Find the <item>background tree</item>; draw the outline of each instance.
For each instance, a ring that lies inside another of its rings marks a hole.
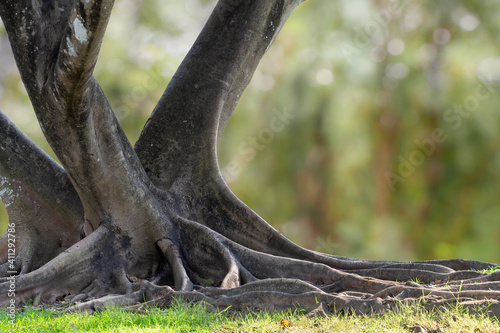
[[[234,196],[222,180],[217,161],[216,144],[258,63],[291,12],[300,1],[220,1],[191,50],[170,82],[133,148],[125,136],[101,88],[92,75],[113,1],[54,1],[50,4],[6,1],[0,5],[0,12],[25,86],[41,126],[63,169],[30,141],[2,114],[1,149],[2,196],[18,238],[15,263],[0,266],[5,276],[9,270],[20,271],[16,286],[16,298],[40,297],[47,301],[60,297],[75,298],[98,297],[113,293],[123,294],[85,303],[80,308],[93,308],[110,300],[124,304],[153,299],[158,304],[175,294],[171,286],[188,298],[203,299],[220,306],[287,307],[297,302],[304,307],[320,304],[326,308],[339,310],[352,307],[362,312],[392,307],[392,294],[409,299],[428,293],[442,297],[429,299],[433,303],[498,297],[498,292],[488,291],[497,274],[484,275],[471,269],[488,268],[490,264],[473,261],[456,260],[419,263],[357,260],[309,251],[295,245],[282,236]],[[326,136],[321,134],[325,111],[314,117],[315,140],[314,159],[328,164]],[[438,283],[447,282],[446,286],[429,287],[393,282],[413,278]],[[331,81],[332,72],[324,68],[315,75],[319,84]],[[401,79],[404,67],[393,66],[386,72]],[[270,140],[272,130],[282,128],[275,125],[257,138]],[[286,123],[287,114],[284,110],[273,114]],[[384,214],[385,198],[377,206],[376,213]],[[324,194],[313,194],[322,210]],[[396,15],[399,6],[393,4],[387,8]],[[304,175],[305,183],[321,182]],[[2,238],[5,251],[9,233]],[[439,45],[445,34],[434,37]],[[10,284],[4,283],[0,287],[5,292]],[[7,302],[7,293],[3,293],[3,302]]]

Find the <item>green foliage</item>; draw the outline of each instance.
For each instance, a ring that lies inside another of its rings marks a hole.
[[[288,237],[302,245],[322,251],[359,258],[414,260],[460,257],[500,263],[498,236],[500,232],[500,193],[494,185],[500,183],[500,114],[496,111],[500,101],[499,25],[496,15],[500,9],[498,1],[348,1],[315,0],[304,2],[293,14],[264,58],[242,98],[219,143],[219,163],[229,185],[241,199]],[[135,142],[154,105],[202,27],[213,6],[213,1],[122,1],[117,2],[95,73],[131,141]],[[13,63],[7,57],[5,32],[0,27],[0,108],[24,131],[50,153],[31,110]],[[6,225],[6,214],[0,210],[0,225]],[[276,125],[277,114],[281,114],[280,122]]]

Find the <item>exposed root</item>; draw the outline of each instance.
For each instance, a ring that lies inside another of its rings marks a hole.
[[[421,300],[426,307],[443,306],[457,303],[477,306],[491,303],[496,310],[500,293],[500,271],[486,275],[476,271],[496,265],[466,260],[453,260],[418,262],[374,261],[353,259],[319,253],[302,248],[286,239],[234,196],[220,179],[217,181],[206,181],[204,186],[189,195],[182,195],[162,192],[161,198],[166,203],[165,216],[143,220],[151,222],[156,233],[150,233],[156,248],[138,241],[149,241],[148,237],[137,238],[138,229],[133,228],[136,237],[110,222],[103,223],[88,236],[40,268],[32,272],[24,271],[16,279],[16,294],[18,300],[39,299],[43,302],[51,302],[62,297],[75,304],[67,311],[80,311],[91,313],[113,305],[138,310],[148,305],[167,306],[175,299],[197,302],[202,301],[216,308],[271,310],[296,309],[326,313],[353,313],[368,314],[391,309],[399,303]],[[0,284],[0,302],[7,303],[8,281]],[[151,264],[150,273],[138,277],[136,263],[146,268]],[[160,261],[154,259],[156,249]],[[184,184],[179,187],[185,190],[189,186]],[[25,254],[24,259],[29,260],[30,256]]]
[[[436,308],[442,308],[456,304],[460,304],[472,311],[488,309],[491,315],[500,317],[499,291],[472,293],[461,291],[456,292],[440,288],[431,288],[420,286],[414,283],[400,284],[386,289],[379,293],[372,295],[352,292],[328,293],[314,285],[295,279],[268,279],[257,281],[231,289],[227,289],[211,287],[197,289],[188,292],[176,291],[168,287],[155,286],[145,281],[136,285],[137,291],[127,295],[117,295],[107,296],[99,299],[77,304],[67,310],[90,313],[101,310],[111,306],[123,306],[130,311],[140,311],[150,306],[161,307],[168,307],[174,302],[180,299],[187,302],[204,302],[210,307],[222,310],[229,308],[239,311],[252,310],[283,311],[292,309],[308,312],[320,310],[321,314],[340,313],[372,314],[393,309],[398,306],[405,303],[417,302],[429,309]]]
[[[327,255],[304,249],[287,240],[250,210],[237,201],[228,197],[221,201],[219,197],[215,202],[219,203],[218,210],[212,207],[213,216],[202,214],[193,216],[210,222],[201,224],[176,214],[168,218],[168,236],[155,240],[161,262],[154,264],[149,275],[141,277],[134,275],[132,259],[141,257],[140,253],[132,254],[130,237],[114,226],[104,223],[88,236],[39,269],[19,276],[16,281],[16,294],[18,300],[39,299],[43,302],[50,302],[62,297],[74,304],[69,310],[91,313],[113,305],[139,310],[148,305],[167,306],[175,299],[197,302],[202,301],[216,308],[271,310],[296,309],[326,313],[354,313],[367,314],[390,310],[399,303],[420,300],[426,307],[443,306],[459,303],[467,306],[493,304],[492,310],[500,307],[496,305],[500,296],[500,271],[485,275],[472,269],[489,268],[492,264],[464,260],[421,262],[367,261]],[[9,282],[0,283],[1,302],[6,304]],[[229,222],[230,228],[219,226],[214,222],[216,217]],[[239,237],[236,226],[246,226]],[[225,235],[215,229],[230,230]]]
[[[423,264],[419,264],[415,263],[414,265],[407,268],[395,268],[384,266],[378,268],[365,270],[355,270],[350,272],[363,276],[367,276],[379,279],[403,281],[416,280],[426,283],[444,281],[448,281],[469,279],[481,276],[482,274],[476,271],[459,271],[457,272],[450,269],[449,272],[445,273],[430,271],[423,269],[431,265]],[[444,266],[433,265],[434,267],[439,268]]]
[[[167,258],[173,270],[173,274],[175,283],[176,290],[185,291],[189,291],[193,289],[193,284],[189,278],[187,274],[183,264],[181,255],[177,247],[171,240],[167,239],[160,239],[157,243],[160,248]]]
[[[404,281],[417,278],[421,280],[430,281],[443,279],[456,271],[489,269],[497,264],[462,259],[448,260],[439,260],[420,262],[404,262],[392,261],[364,260],[325,254],[309,250],[301,247],[292,242],[282,235],[251,209],[238,199],[226,185],[218,172],[212,171],[203,175],[204,180],[203,187],[190,196],[184,194],[175,196],[188,202],[189,211],[186,215],[195,217],[197,222],[202,224],[233,241],[249,249],[278,256],[299,259],[324,264],[333,268],[353,272],[360,275],[371,276],[384,279]],[[470,278],[479,273],[458,273],[468,275],[461,278]]]
[[[27,302],[31,300],[38,300],[42,302],[54,302],[56,298],[83,293],[87,296],[100,297],[111,292],[126,293],[130,291],[131,282],[126,278],[123,268],[115,263],[122,261],[119,255],[119,251],[106,250],[106,246],[114,236],[106,227],[102,226],[89,236],[85,238],[40,268],[27,274],[22,274],[15,277],[15,301],[20,302]],[[10,282],[0,283],[0,302],[5,305],[12,299],[9,295]]]
[[[168,260],[174,280],[173,286],[155,284],[145,280],[138,280],[117,294],[108,294],[98,299],[89,299],[90,295],[98,296],[97,290],[102,290],[103,286],[96,285],[96,280],[82,290],[84,294],[66,298],[75,304],[67,310],[90,313],[112,306],[124,307],[132,311],[140,311],[148,306],[167,306],[180,298],[189,302],[204,302],[213,308],[240,310],[266,310],[271,311],[292,309],[306,311],[318,311],[323,314],[334,313],[348,313],[369,314],[390,310],[399,304],[418,301],[427,308],[444,307],[453,304],[462,304],[473,311],[489,304],[491,315],[499,316],[500,282],[500,273],[496,272],[486,275],[473,271],[454,271],[444,266],[413,263],[406,264],[407,270],[391,266],[361,271],[362,275],[335,269],[324,264],[272,255],[252,250],[238,244],[202,225],[182,218],[176,218],[175,223],[178,227],[172,239],[161,239],[156,243]],[[422,284],[410,281],[392,281],[394,277],[401,276],[406,271],[412,272],[413,276],[429,278],[430,283]],[[384,270],[387,280],[365,275],[383,275]],[[435,270],[411,269],[415,267],[428,268]],[[47,279],[41,283],[46,286]]]
[[[139,290],[128,295],[113,295],[75,305],[66,310],[70,312],[81,312],[92,313],[113,306],[124,306],[129,305],[128,309],[138,311],[149,306],[161,307],[170,305],[175,301],[179,299],[189,302],[203,302],[216,308],[223,309],[230,307],[235,310],[257,310],[280,311],[291,309],[310,311],[325,303],[332,312],[345,311],[354,311],[365,314],[389,309],[391,302],[387,302],[380,299],[373,300],[371,299],[361,300],[349,295],[336,295],[328,294],[313,286],[299,280],[287,279],[271,279],[258,281],[242,286],[231,289],[227,289],[208,287],[189,292],[175,291],[168,287],[161,287],[143,282]]]

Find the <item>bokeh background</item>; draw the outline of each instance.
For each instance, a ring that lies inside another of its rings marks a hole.
[[[410,260],[461,257],[500,263],[500,19],[500,0],[459,1],[308,0],[297,8],[264,58],[239,104],[219,143],[219,162],[225,179],[237,195],[283,234],[299,244],[319,251],[360,258]],[[198,0],[117,0],[95,73],[130,139],[134,143],[156,102],[208,17],[215,2]],[[4,29],[0,24],[0,109],[31,138],[53,156],[41,133],[12,58]],[[0,211],[0,233],[5,232],[8,217],[2,205]]]

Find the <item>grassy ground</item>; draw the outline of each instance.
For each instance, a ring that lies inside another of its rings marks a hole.
[[[414,332],[500,332],[499,320],[489,318],[485,315],[470,315],[463,309],[457,307],[444,311],[426,311],[417,306],[406,306],[397,311],[375,316],[348,316],[308,317],[299,313],[272,313],[262,312],[258,313],[236,314],[227,311],[215,313],[209,311],[201,304],[189,306],[179,302],[168,309],[151,309],[144,313],[136,314],[118,309],[110,309],[95,315],[62,314],[56,310],[28,308],[17,314],[14,326],[10,323],[5,311],[0,311],[0,332],[59,332],[63,333],[74,332],[99,332],[103,333],[114,332],[126,333],[131,332],[147,333],[154,332],[218,332],[222,333],[241,332],[324,332]],[[290,326],[282,327],[281,318],[290,321]]]

